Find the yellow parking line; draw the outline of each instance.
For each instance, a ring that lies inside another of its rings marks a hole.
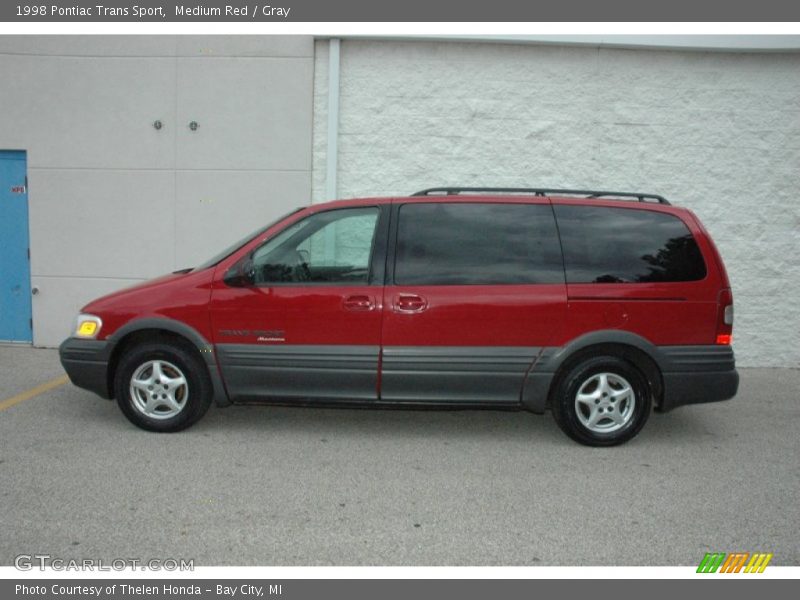
[[[47,391],[67,383],[70,379],[65,375],[45,383],[39,385],[26,391],[2,401],[0,401],[0,411],[4,410]]]

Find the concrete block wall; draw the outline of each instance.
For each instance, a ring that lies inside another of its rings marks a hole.
[[[348,41],[342,42],[338,184],[338,196],[403,195],[434,185],[537,186],[620,189],[658,193],[695,211],[710,231],[724,257],[733,286],[736,306],[735,346],[740,366],[800,367],[800,348],[791,337],[800,329],[800,201],[800,54],[661,51],[475,43]],[[327,41],[317,41],[315,53],[313,191],[315,201],[324,200],[327,134]]]
[[[55,346],[69,334],[77,310],[92,298],[166,272],[196,264],[281,214],[310,202],[313,71],[313,39],[307,36],[0,36],[0,149],[27,150],[28,163],[32,284],[41,290],[33,299],[34,345]],[[200,124],[196,131],[189,130],[191,120]],[[152,125],[157,119],[164,124],[159,131]]]

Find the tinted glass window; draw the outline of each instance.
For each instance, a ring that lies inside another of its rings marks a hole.
[[[397,250],[395,266],[395,283],[403,285],[512,284],[563,283],[564,277],[562,259],[551,207],[546,205],[455,203],[405,204],[399,210]]]
[[[366,284],[368,280],[371,255],[378,217],[378,208],[371,207],[329,211],[313,215],[287,228],[254,251],[252,255],[252,264],[255,284],[288,283],[333,283]]]
[[[702,255],[693,236],[683,222],[675,216],[649,211],[619,208],[554,205],[564,253],[567,281],[571,283],[610,283],[673,282],[698,280],[705,277],[706,270]]]

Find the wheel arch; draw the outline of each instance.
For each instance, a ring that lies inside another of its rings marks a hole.
[[[596,331],[582,336],[559,348],[545,348],[534,363],[525,381],[522,394],[522,404],[533,412],[542,413],[551,406],[552,395],[557,388],[561,377],[570,370],[573,366],[591,356],[605,355],[616,356],[630,363],[645,376],[652,393],[654,407],[659,408],[663,400],[664,384],[662,372],[664,361],[658,347],[639,335],[630,332],[618,330]]]
[[[212,383],[215,404],[222,406],[230,404],[216,361],[213,345],[193,328],[181,322],[164,318],[146,318],[131,322],[122,327],[109,337],[108,341],[112,343],[107,372],[107,384],[112,397],[114,397],[114,381],[120,359],[128,349],[140,343],[158,341],[179,344],[197,356],[205,366]]]

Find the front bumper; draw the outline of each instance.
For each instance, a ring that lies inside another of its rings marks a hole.
[[[662,372],[664,388],[662,404],[658,407],[660,412],[666,412],[682,405],[723,401],[734,397],[738,390],[739,376],[735,366],[734,352],[730,346],[677,346],[660,348],[665,361]]]
[[[59,350],[60,361],[67,374],[74,385],[91,391],[108,400],[113,397],[108,375],[108,368],[111,352],[113,346],[108,342],[99,340],[72,338],[67,339],[60,345]]]

